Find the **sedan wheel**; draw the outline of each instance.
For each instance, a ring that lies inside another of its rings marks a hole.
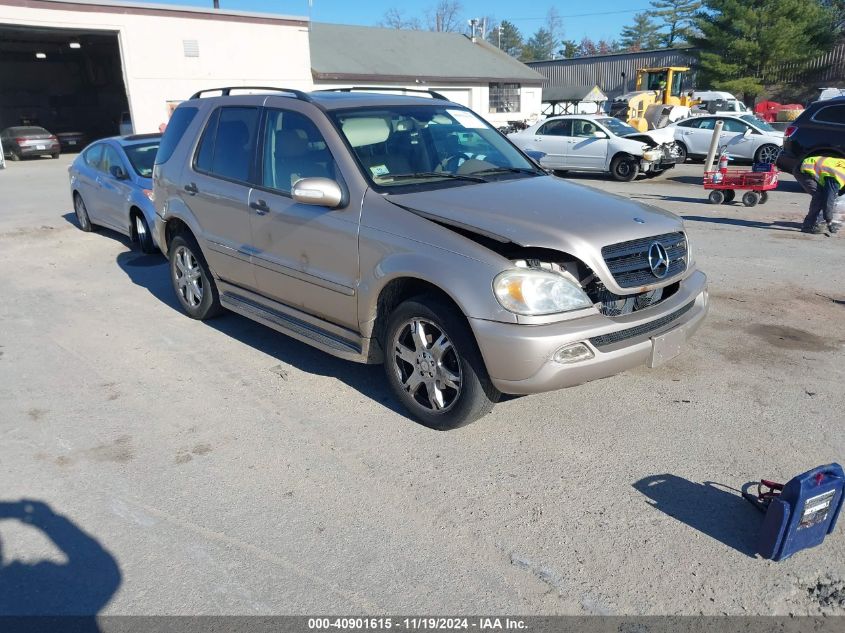
[[[93,226],[91,222],[84,202],[80,194],[76,194],[74,197],[74,209],[80,229],[85,232],[90,232],[93,230]]]
[[[613,159],[610,166],[610,171],[613,178],[618,181],[625,182],[633,181],[637,176],[639,172],[639,164],[637,160],[630,156],[622,155]]]
[[[135,212],[134,219],[134,231],[138,241],[139,246],[142,252],[146,254],[152,254],[156,252],[155,245],[153,241],[152,236],[145,218],[140,212]]]
[[[755,162],[768,164],[775,163],[781,151],[781,148],[773,144],[765,144],[758,149],[754,158]]]

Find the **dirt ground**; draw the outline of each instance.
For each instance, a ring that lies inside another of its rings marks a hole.
[[[762,477],[783,480],[817,465],[845,460],[845,327],[845,237],[807,236],[797,231],[809,200],[788,176],[765,206],[709,205],[698,182],[701,165],[684,165],[657,179],[618,184],[600,177],[572,176],[571,181],[665,208],[685,217],[697,263],[710,277],[712,313],[684,354],[657,370],[641,369],[564,391],[507,400],[481,421],[454,432],[433,432],[409,420],[389,394],[381,368],[344,363],[231,313],[206,324],[188,319],[178,310],[163,257],[142,255],[114,232],[82,233],[74,223],[66,171],[72,155],[10,164],[0,175],[0,520],[3,573],[41,590],[39,608],[122,614],[454,613],[577,614],[845,614],[845,536],[842,525],[819,547],[777,564],[753,555],[761,517],[737,492],[742,484]]]

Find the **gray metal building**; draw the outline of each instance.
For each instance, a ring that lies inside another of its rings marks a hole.
[[[611,99],[627,91],[634,90],[637,69],[647,67],[678,66],[693,66],[695,60],[693,48],[679,48],[580,57],[576,58],[528,62],[527,65],[544,76],[546,80],[543,87],[584,86],[597,85]],[[692,88],[694,76],[690,76],[686,87]]]

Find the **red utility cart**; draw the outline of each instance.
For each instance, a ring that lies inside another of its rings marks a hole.
[[[733,169],[709,171],[704,172],[703,185],[705,190],[711,190],[708,199],[713,204],[729,203],[734,200],[737,190],[746,190],[742,197],[743,204],[747,207],[752,207],[759,203],[764,204],[768,198],[767,191],[777,188],[778,181],[778,171],[774,164],[755,164],[751,170]]]

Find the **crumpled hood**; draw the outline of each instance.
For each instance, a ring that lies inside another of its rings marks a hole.
[[[489,237],[527,247],[542,247],[566,252],[583,260],[595,260],[603,246],[682,230],[682,220],[669,212],[554,177],[546,176],[520,178],[482,184],[451,187],[430,191],[385,196],[387,200],[433,220],[478,232]]]
[[[638,132],[625,135],[625,138],[631,138],[635,140],[639,137],[648,137],[658,144],[673,143],[675,140],[674,136],[675,132],[674,127],[664,127],[664,128],[649,130],[645,132]]]

